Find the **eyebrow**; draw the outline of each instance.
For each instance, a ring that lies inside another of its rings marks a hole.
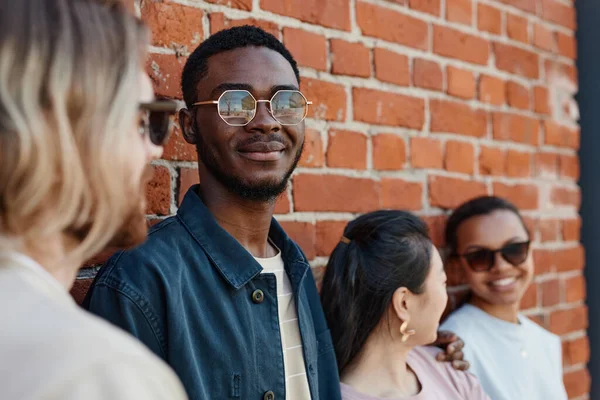
[[[211,99],[216,97],[225,91],[230,90],[245,90],[251,93],[254,91],[253,86],[248,84],[242,83],[223,83],[215,87],[211,92]],[[271,87],[270,92],[273,94],[278,91],[283,90],[300,90],[296,85],[276,85]]]

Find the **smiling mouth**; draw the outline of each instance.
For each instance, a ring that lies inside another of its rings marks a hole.
[[[495,291],[504,292],[511,291],[516,288],[518,281],[522,278],[519,276],[512,276],[491,281],[487,283],[490,288]]]

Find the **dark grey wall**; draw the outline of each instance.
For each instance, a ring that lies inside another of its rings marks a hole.
[[[600,399],[600,0],[576,0],[578,28],[577,36],[578,44],[579,93],[577,97],[580,107],[582,132],[580,153],[581,169],[582,205],[581,211],[582,221],[582,237],[587,262],[585,272],[588,290],[587,299],[590,315],[589,335],[591,347],[590,369],[592,380],[591,399]]]

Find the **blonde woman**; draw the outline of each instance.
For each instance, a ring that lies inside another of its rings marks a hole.
[[[139,22],[116,7],[106,8],[92,1],[76,0],[0,0],[0,399],[87,399],[185,399],[185,393],[174,373],[133,338],[79,308],[67,294],[83,261],[109,244],[124,247],[138,244],[146,235],[144,193],[149,161],[162,155],[162,145],[168,131],[168,111],[174,111],[171,103],[154,102],[151,83],[143,70],[147,33]]]

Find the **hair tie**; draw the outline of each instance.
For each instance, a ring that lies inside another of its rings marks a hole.
[[[349,244],[350,243],[350,239],[346,238],[348,237],[343,236],[340,238],[340,242],[347,244]]]

